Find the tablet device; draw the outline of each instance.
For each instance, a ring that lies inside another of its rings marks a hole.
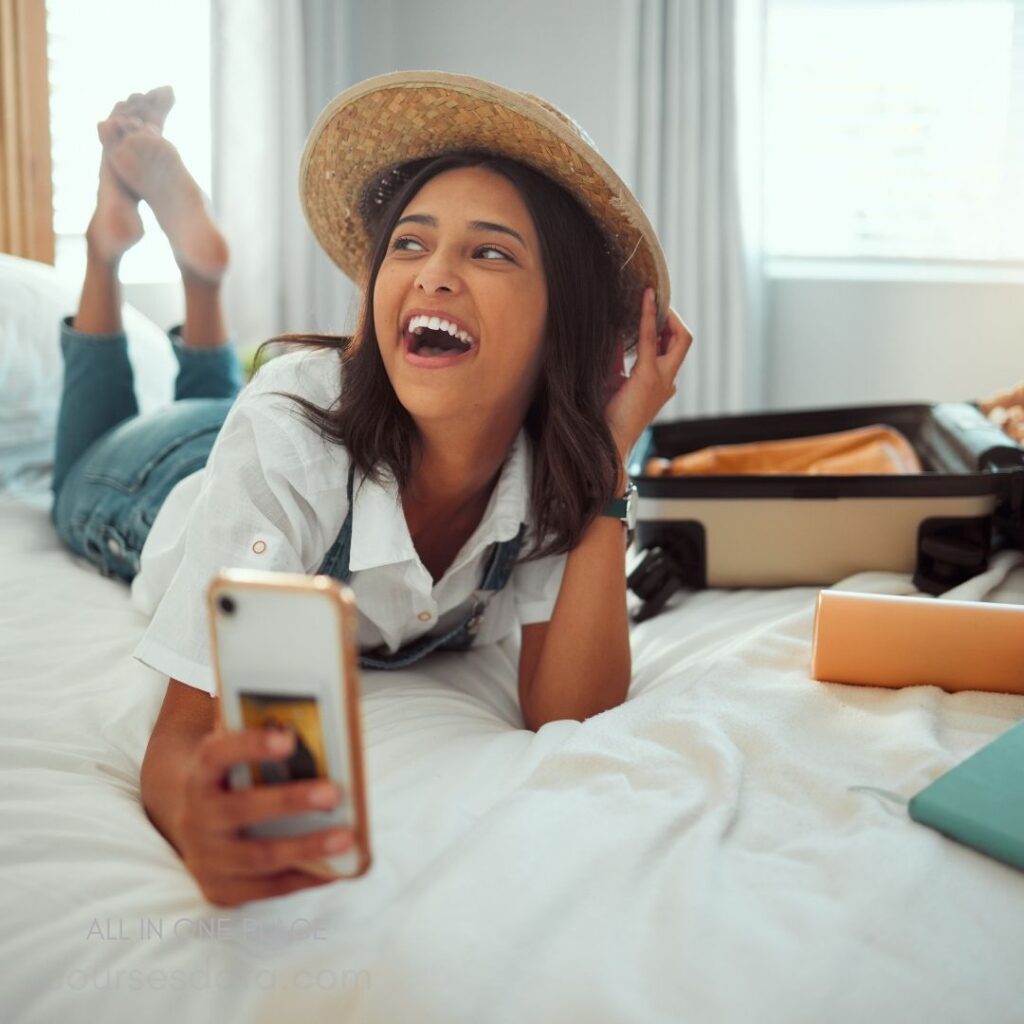
[[[944,834],[1012,866],[1024,869],[1024,722],[1021,722],[937,779],[910,799],[908,807],[911,818]]]

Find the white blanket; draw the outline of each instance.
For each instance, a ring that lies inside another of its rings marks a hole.
[[[496,1022],[545,1021],[1019,1021],[1024,1015],[1024,875],[909,820],[902,800],[1024,718],[1024,696],[820,684],[808,677],[815,593],[812,588],[696,592],[675,599],[665,613],[633,629],[634,679],[627,704],[582,723],[555,721],[534,734],[522,728],[515,695],[516,642],[429,659],[412,671],[365,674],[363,703],[374,863],[367,877],[230,910],[207,905],[173,850],[149,822],[139,799],[138,771],[166,681],[129,658],[145,622],[129,605],[126,586],[76,561],[55,539],[42,500],[0,499],[0,770],[0,966],[7,1021],[381,1021]],[[995,558],[990,572],[946,596],[1024,602],[1024,555],[1006,552]],[[843,581],[844,590],[914,594],[908,578],[871,572]]]

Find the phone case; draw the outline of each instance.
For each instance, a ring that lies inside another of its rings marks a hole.
[[[220,728],[237,729],[254,727],[290,729],[297,735],[292,755],[281,761],[242,762],[231,767],[231,788],[328,776],[340,785],[345,798],[333,809],[286,816],[246,828],[246,835],[270,837],[302,834],[336,825],[351,826],[356,841],[350,851],[319,861],[302,863],[302,869],[322,877],[358,877],[369,868],[371,861],[362,746],[356,605],[350,588],[327,576],[226,569],[213,578],[207,590],[213,664],[219,699]]]

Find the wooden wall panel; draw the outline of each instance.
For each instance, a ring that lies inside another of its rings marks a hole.
[[[46,19],[45,0],[0,0],[0,251],[53,264],[54,252]]]

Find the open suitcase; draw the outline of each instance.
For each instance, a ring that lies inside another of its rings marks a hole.
[[[826,409],[676,420],[649,426],[631,453],[628,470],[638,489],[638,521],[634,543],[643,557],[628,578],[628,587],[643,601],[632,614],[635,622],[656,615],[676,592],[682,588],[828,586],[853,573],[870,570],[911,573],[918,590],[937,595],[986,569],[991,552],[1006,546],[1024,547],[1024,450],[969,402]],[[650,458],[676,456],[711,446],[805,437],[874,425],[891,426],[908,438],[923,466],[921,475],[820,475],[648,476],[643,469]]]

